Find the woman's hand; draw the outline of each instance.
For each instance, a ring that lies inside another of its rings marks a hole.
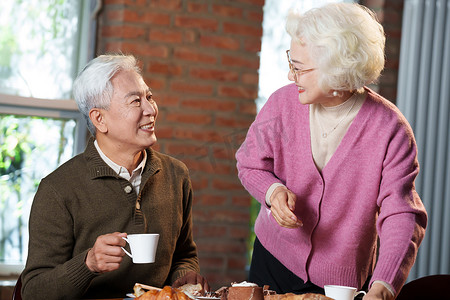
[[[363,297],[363,300],[392,300],[395,298],[392,294],[383,284],[375,282],[369,290],[367,294]]]
[[[279,225],[288,228],[297,228],[303,226],[303,224],[296,216],[293,212],[295,208],[296,199],[296,195],[284,186],[280,186],[275,189],[270,197],[271,209],[272,214],[276,221]]]

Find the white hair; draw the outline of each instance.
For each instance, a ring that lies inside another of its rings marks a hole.
[[[113,87],[111,83],[111,78],[120,71],[125,70],[133,70],[141,75],[141,71],[134,56],[130,55],[116,54],[109,55],[102,55],[90,61],[80,73],[74,82],[73,89],[73,95],[80,111],[84,117],[87,123],[87,126],[92,135],[95,136],[96,129],[89,117],[89,113],[92,108],[96,108],[109,109],[109,107],[113,93]]]
[[[384,67],[385,61],[385,36],[383,28],[372,11],[362,5],[351,3],[332,3],[319,8],[312,9],[303,14],[292,12],[287,16],[286,29],[293,41],[307,46],[319,72],[318,84],[321,89],[326,92],[333,90],[339,91],[360,90],[366,85],[376,81]]]

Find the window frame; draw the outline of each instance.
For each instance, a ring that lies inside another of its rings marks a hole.
[[[40,117],[56,118],[61,119],[70,119],[75,120],[76,126],[74,140],[74,155],[81,153],[85,148],[89,134],[86,122],[77,105],[73,99],[46,99],[6,94],[0,92],[0,113],[3,114]],[[86,64],[90,60],[94,57],[96,40],[97,14],[101,8],[103,2],[94,0],[79,1],[79,15],[77,45],[77,51],[73,59],[74,69],[77,74],[73,74],[74,80],[78,73]],[[16,276],[20,274],[26,264],[17,264],[6,262],[0,262],[0,276]]]
[[[44,99],[12,95],[0,94],[0,110],[2,114],[6,114],[27,116],[43,117],[65,119],[74,119],[76,123],[74,142],[74,154],[77,154],[83,151],[86,144],[87,130],[86,121],[78,109],[77,105],[74,100],[50,99]]]

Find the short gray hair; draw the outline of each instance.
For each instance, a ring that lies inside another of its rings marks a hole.
[[[319,87],[326,92],[333,90],[339,91],[350,90],[361,90],[364,85],[372,83],[376,81],[384,67],[385,61],[385,36],[383,27],[377,20],[375,14],[370,10],[362,5],[351,3],[332,3],[319,8],[312,9],[303,14],[299,14],[292,12],[287,16],[286,29],[294,42],[298,42],[308,47],[316,66],[319,70]]]
[[[111,78],[120,71],[125,70],[134,70],[141,76],[141,71],[134,56],[130,55],[116,54],[110,54],[106,55],[101,55],[89,62],[76,78],[73,85],[73,95],[80,111],[87,122],[87,127],[94,137],[96,133],[96,129],[89,117],[89,113],[92,108],[96,108],[109,109],[109,107],[113,93],[113,87],[111,83]]]

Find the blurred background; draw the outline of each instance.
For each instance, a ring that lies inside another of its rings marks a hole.
[[[285,18],[290,9],[302,11],[334,1],[319,0],[97,0],[3,0],[0,5],[0,271],[1,279],[0,299],[9,299],[8,295],[26,260],[28,237],[27,225],[30,206],[39,181],[58,166],[84,149],[88,133],[71,95],[72,81],[88,60],[107,51],[133,54],[140,60],[146,82],[152,89],[160,110],[156,130],[158,141],[156,150],[175,156],[189,167],[194,188],[194,227],[202,271],[214,288],[246,279],[254,235],[252,226],[260,207],[243,188],[237,177],[234,154],[244,139],[249,126],[271,93],[287,83],[288,67],[285,52],[289,47],[290,39],[284,29]],[[450,69],[450,0],[362,0],[358,2],[375,11],[386,32],[386,67],[378,83],[370,86],[398,106],[412,125],[418,143],[421,172],[415,183],[430,216],[427,233],[409,280],[426,275],[450,273],[450,141],[449,137]]]

